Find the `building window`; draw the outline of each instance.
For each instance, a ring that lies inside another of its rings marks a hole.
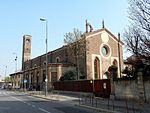
[[[105,57],[106,56],[109,54],[109,50],[108,46],[104,45],[102,48],[102,53]]]
[[[104,57],[110,57],[111,55],[111,49],[108,44],[105,44],[105,43],[101,45],[100,50],[100,54]]]
[[[31,84],[33,87],[33,73],[31,73]]]
[[[37,68],[37,66],[38,65],[34,64],[34,68]]]
[[[26,41],[29,45],[30,43],[30,39],[26,39]]]
[[[99,79],[100,77],[100,62],[98,58],[96,57],[94,61],[94,75],[95,79]]]
[[[118,67],[118,64],[116,59],[114,59],[113,64],[114,66]]]
[[[27,70],[30,68],[27,66],[26,69]]]
[[[43,82],[45,82],[46,76],[46,72],[47,71],[43,70]]]
[[[60,62],[60,58],[58,56],[56,59],[56,63],[59,63]]]
[[[46,59],[43,63],[43,65],[46,65]]]
[[[118,68],[118,63],[116,59],[113,60],[113,65],[117,67]],[[118,69],[117,70],[116,77],[118,77]]]
[[[51,76],[52,74],[51,80],[52,82],[56,82],[57,80],[57,72],[52,72]]]

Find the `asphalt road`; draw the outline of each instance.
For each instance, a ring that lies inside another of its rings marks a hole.
[[[14,92],[10,91],[0,90],[0,113],[97,113],[99,112],[88,109],[83,108],[75,106],[75,105],[68,102],[58,101],[54,101],[46,100],[34,97],[29,96],[18,92]]]

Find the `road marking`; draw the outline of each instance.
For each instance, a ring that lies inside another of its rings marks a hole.
[[[26,103],[26,102],[18,98],[8,95],[9,96],[14,99],[20,101],[24,103]]]
[[[32,105],[32,107],[35,107],[35,105]]]
[[[30,106],[32,104],[28,103],[26,104]]]
[[[39,107],[38,109],[46,113],[52,113],[48,111]]]
[[[23,100],[16,97],[14,97],[6,93],[3,95],[6,95],[14,99],[26,104],[35,108],[36,106],[35,105],[31,105],[31,104],[26,102]],[[39,110],[46,113],[52,113],[44,109],[39,107],[38,110]],[[2,108],[1,106],[0,108]]]
[[[23,100],[16,97],[11,96],[8,94],[4,94],[10,97],[23,103],[27,104],[28,103]]]
[[[22,102],[26,104],[25,100],[24,102],[23,100]]]

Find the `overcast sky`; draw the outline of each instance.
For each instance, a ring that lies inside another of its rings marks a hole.
[[[32,36],[32,49],[31,58],[38,56],[45,53],[45,23],[39,20],[42,16],[48,20],[48,51],[53,50],[62,46],[63,44],[64,34],[73,30],[73,28],[77,28],[83,32],[85,32],[85,20],[87,19],[89,23],[93,26],[94,30],[100,29],[102,26],[102,20],[106,21],[105,22],[105,27],[110,30],[116,37],[119,31],[122,34],[125,28],[128,24],[128,13],[127,15],[128,5],[127,0],[0,0],[0,40],[1,38],[0,45],[0,75],[5,75],[5,70],[7,75],[15,72],[15,59],[16,55],[12,53],[17,53],[17,70],[21,69],[22,53],[22,40],[23,35],[28,34]],[[7,65],[7,70],[6,68]]]

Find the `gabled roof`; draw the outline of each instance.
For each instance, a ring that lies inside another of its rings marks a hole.
[[[112,34],[108,29],[104,28],[100,29],[99,29],[95,31],[86,33],[85,34],[86,37],[90,37],[92,35],[99,33],[103,31],[105,31],[118,42],[119,41],[117,37]],[[125,44],[120,40],[120,42],[123,46]]]

